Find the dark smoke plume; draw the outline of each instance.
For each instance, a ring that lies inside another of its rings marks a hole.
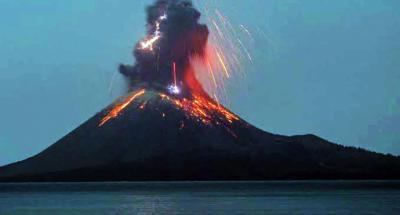
[[[177,0],[157,0],[155,3],[147,8],[147,37],[142,41],[138,42],[134,50],[134,55],[136,62],[135,66],[120,65],[119,71],[129,80],[130,91],[140,85],[144,85],[158,89],[166,89],[167,86],[174,82],[171,72],[173,71],[174,62],[176,66],[176,76],[177,84],[182,90],[183,94],[190,95],[194,90],[198,93],[205,93],[195,76],[190,64],[190,57],[197,55],[203,56],[207,42],[209,32],[207,26],[199,23],[200,12],[194,8],[191,1]],[[159,39],[154,43],[152,47],[142,48],[142,42],[148,40],[157,34],[159,34]]]

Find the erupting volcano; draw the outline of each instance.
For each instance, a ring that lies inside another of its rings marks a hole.
[[[94,181],[117,180],[248,180],[284,179],[391,178],[400,178],[400,161],[397,157],[370,152],[366,150],[340,146],[326,141],[313,135],[287,137],[268,133],[260,130],[249,124],[223,106],[218,100],[217,94],[206,90],[199,79],[192,61],[199,61],[207,69],[209,77],[215,88],[219,87],[216,76],[231,77],[229,59],[220,47],[210,44],[208,39],[210,32],[207,26],[199,23],[201,13],[194,8],[190,1],[174,0],[159,0],[147,8],[147,36],[137,43],[134,49],[135,65],[120,65],[119,70],[129,83],[126,94],[46,150],[26,160],[0,168],[0,180],[7,181]],[[217,23],[212,22],[219,36],[224,37],[223,33]],[[226,23],[225,17],[217,11],[221,20]],[[252,61],[250,54],[244,49],[244,54]],[[243,48],[243,43],[238,39],[237,44]],[[237,58],[232,56],[232,61],[237,62]]]
[[[206,50],[209,32],[207,26],[198,23],[201,14],[193,7],[191,2],[185,1],[158,1],[147,9],[148,15],[147,21],[148,35],[141,41],[136,46],[134,53],[136,60],[136,65],[132,66],[120,65],[120,72],[129,80],[129,95],[121,102],[113,107],[109,112],[101,121],[99,126],[103,126],[110,120],[117,117],[127,107],[136,100],[141,102],[140,109],[144,109],[146,105],[154,99],[160,99],[173,105],[177,108],[185,112],[186,117],[191,118],[206,124],[224,126],[240,119],[225,108],[217,101],[211,98],[203,88],[201,83],[197,79],[191,64],[191,59],[195,58],[199,59],[210,67],[211,77],[214,77],[214,72],[206,54]],[[228,73],[226,66],[221,54],[217,53],[218,59],[224,69],[224,72]],[[160,93],[153,93],[157,91]]]
[[[203,88],[201,83],[197,79],[191,61],[194,58],[199,59],[210,68],[211,77],[214,78],[214,71],[206,53],[209,31],[207,26],[198,23],[201,14],[194,8],[190,2],[184,1],[159,1],[154,5],[149,7],[147,20],[148,34],[144,39],[137,44],[134,53],[136,60],[136,65],[132,66],[120,65],[120,72],[129,80],[129,95],[122,101],[113,107],[109,112],[101,121],[99,126],[103,126],[110,120],[117,117],[127,107],[135,100],[142,104],[137,107],[143,110],[147,104],[159,99],[171,104],[184,112],[187,118],[191,118],[205,124],[216,126],[225,126],[227,130],[233,134],[228,125],[241,119],[232,113],[225,108],[217,101],[211,98]],[[217,52],[216,55],[225,73],[228,74],[227,68],[221,54]],[[183,120],[181,125],[184,126]]]

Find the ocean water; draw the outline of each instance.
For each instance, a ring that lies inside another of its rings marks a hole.
[[[400,181],[274,181],[270,182],[158,182],[124,183],[46,183],[0,184],[0,215],[15,214],[101,214],[202,214],[249,214],[253,215],[260,214],[400,214]]]

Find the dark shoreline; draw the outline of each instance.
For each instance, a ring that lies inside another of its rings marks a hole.
[[[287,189],[291,190],[302,189],[319,189],[330,190],[353,189],[379,189],[400,190],[400,180],[272,180],[270,181],[172,181],[126,182],[41,182],[6,183],[0,182],[0,192],[23,192],[60,191],[72,192],[93,191],[127,191],[156,190],[177,191],[184,190],[188,188],[201,190],[216,190],[220,189],[247,190],[272,189]]]

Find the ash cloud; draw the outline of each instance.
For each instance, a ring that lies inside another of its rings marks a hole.
[[[133,53],[137,63],[133,66],[127,65],[120,65],[119,71],[126,77],[129,83],[129,91],[135,88],[139,85],[146,85],[151,87],[164,89],[174,81],[171,74],[173,70],[173,62],[176,66],[176,77],[178,85],[184,91],[189,92],[195,90],[204,92],[200,84],[195,77],[193,70],[190,64],[190,57],[197,55],[203,56],[207,42],[209,33],[207,26],[199,23],[200,13],[193,5],[191,1],[175,0],[158,0],[147,8],[147,35],[143,40],[138,42]],[[150,46],[144,47],[143,43],[152,39],[156,41]]]

